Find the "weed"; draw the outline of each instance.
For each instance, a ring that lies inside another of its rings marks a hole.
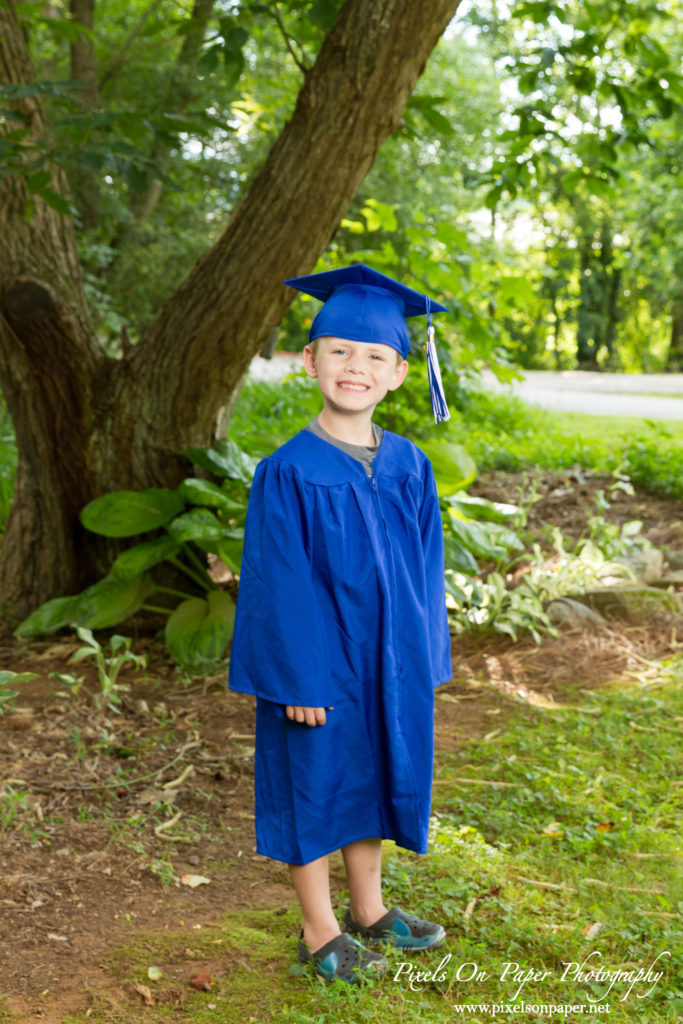
[[[156,858],[151,861],[148,867],[150,872],[158,877],[163,887],[174,886],[179,886],[180,883],[173,866],[168,859],[168,855],[164,854],[161,858]]]
[[[94,657],[97,668],[100,690],[96,697],[96,702],[102,709],[106,708],[116,712],[121,702],[120,692],[129,690],[129,685],[118,682],[119,673],[127,663],[139,669],[146,667],[146,657],[134,654],[130,649],[131,639],[118,635],[112,636],[110,640],[111,655],[107,657],[102,646],[94,637],[92,631],[84,627],[76,627],[79,639],[85,641],[85,645],[77,650],[72,657],[72,662],[77,662],[89,657]]]
[[[60,686],[66,687],[66,689],[57,692],[56,696],[63,697],[77,697],[84,682],[84,676],[78,676],[75,672],[67,673],[61,673],[54,671],[49,674]]]
[[[34,673],[16,673],[7,669],[6,671],[0,671],[0,716],[10,710],[15,699],[19,692],[9,687],[20,684],[40,677]]]
[[[0,835],[3,835],[14,823],[18,816],[19,816],[28,809],[27,791],[14,789],[11,785],[6,785],[0,792]]]

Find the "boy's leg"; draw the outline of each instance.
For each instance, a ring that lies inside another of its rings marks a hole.
[[[377,838],[358,841],[342,848],[342,853],[346,867],[350,898],[350,909],[353,920],[364,927],[372,925],[387,913],[387,909],[382,900],[381,865],[382,861],[381,840]]]
[[[329,857],[325,856],[304,865],[289,865],[291,877],[301,908],[304,922],[303,929],[303,936],[313,953],[340,934],[340,929],[332,908],[329,884]]]

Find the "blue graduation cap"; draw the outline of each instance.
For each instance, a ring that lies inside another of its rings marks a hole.
[[[385,344],[395,349],[405,358],[409,354],[410,342],[405,318],[426,314],[428,322],[428,339],[426,345],[430,391],[435,422],[451,418],[445,399],[434,339],[434,329],[431,322],[431,312],[448,311],[447,307],[375,270],[361,263],[335,270],[289,279],[284,283],[323,301],[324,305],[313,320],[309,335],[311,341],[324,336],[329,336],[367,343]]]

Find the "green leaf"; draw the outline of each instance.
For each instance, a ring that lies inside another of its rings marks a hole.
[[[134,546],[119,554],[113,564],[110,574],[120,581],[128,581],[177,553],[180,548],[180,543],[168,535],[163,535]]]
[[[210,593],[206,599],[192,598],[181,603],[170,616],[165,627],[165,637],[167,648],[174,659],[186,670],[200,672],[214,666],[223,658],[232,635],[235,610],[234,602],[226,592],[217,590]]]
[[[127,581],[121,581],[108,577],[85,590],[78,596],[75,609],[75,621],[91,630],[109,628],[125,620],[139,610],[145,599],[156,587],[149,577],[143,575]]]
[[[208,448],[199,448],[193,447],[183,450],[183,454],[195,464],[221,478],[226,478],[251,483],[254,471],[259,460],[248,456],[235,442],[225,439]]]
[[[371,198],[367,200],[365,207],[361,211],[366,220],[367,230],[371,232],[381,229],[390,232],[395,232],[398,227],[396,216],[393,207],[387,204]]]
[[[466,605],[468,600],[467,595],[463,589],[455,582],[452,572],[447,571],[445,577],[445,589],[447,594],[454,598],[455,601],[460,605]]]
[[[81,513],[81,521],[85,527],[93,532],[110,537],[127,537],[150,531],[167,524],[183,509],[183,502],[177,491],[164,488],[152,488],[141,491],[121,491],[111,492],[93,500],[85,506]]]
[[[75,610],[78,596],[70,596],[51,599],[40,606],[23,621],[15,631],[15,635],[26,639],[30,639],[46,633],[53,632],[70,624],[75,621]]]
[[[29,176],[26,181],[26,185],[27,191],[31,194],[39,193],[51,180],[52,174],[48,171],[39,171]]]
[[[316,0],[306,15],[309,19],[326,33],[334,26],[338,15],[338,0]]]
[[[6,683],[10,682],[14,685],[23,683],[34,679],[41,678],[38,674],[30,672],[21,673],[17,673],[7,670],[9,671],[0,671],[0,687],[4,687]]]
[[[46,187],[42,187],[39,192],[42,199],[55,211],[64,215],[73,215],[76,211],[72,204],[67,201],[64,197],[53,190]]]
[[[499,560],[505,557],[507,553],[506,548],[495,543],[486,528],[480,523],[460,518],[454,509],[449,509],[450,514],[450,529],[454,537],[477,558],[484,558],[494,560]]]
[[[479,568],[476,560],[465,544],[451,534],[447,534],[444,538],[444,560],[446,569],[465,574],[466,575],[473,575],[478,574]]]
[[[229,19],[221,19],[221,30],[225,47],[230,50],[239,51],[244,47],[249,38],[249,34],[247,30],[240,26],[229,24]]]
[[[241,50],[234,50],[230,48],[224,48],[222,52],[222,56],[224,71],[223,77],[225,85],[229,88],[234,88],[239,80],[245,67],[245,59]]]
[[[476,473],[476,466],[473,459],[462,446],[452,442],[440,441],[420,441],[419,446],[430,460],[434,471],[439,497],[445,497],[463,489],[474,480]]]
[[[190,541],[201,544],[206,543],[212,544],[225,538],[230,531],[210,510],[202,508],[196,508],[176,518],[168,526],[169,533],[173,539],[179,543]]]
[[[228,514],[232,514],[245,508],[228,497],[221,487],[210,481],[202,480],[198,478],[188,478],[179,485],[178,492],[185,502],[196,505],[217,508]]]
[[[221,560],[234,572],[238,573],[240,570],[244,540],[244,530],[236,530],[231,532],[230,538],[219,541],[216,546],[216,553]]]
[[[501,523],[513,519],[521,514],[521,509],[517,506],[510,504],[494,502],[488,499],[471,496],[463,493],[451,496],[446,499],[448,505],[457,509],[463,517]]]
[[[513,550],[524,551],[524,544],[520,538],[514,532],[503,525],[495,522],[489,522],[487,529],[490,537],[493,542],[504,547],[509,551]]]
[[[501,293],[507,301],[518,301],[524,304],[532,304],[535,300],[535,296],[532,288],[527,278],[518,276],[504,276],[499,279]]]

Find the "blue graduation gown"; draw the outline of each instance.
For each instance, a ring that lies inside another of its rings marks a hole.
[[[257,850],[265,856],[301,865],[358,840],[381,836],[417,852],[426,852],[432,783],[434,687],[452,677],[444,584],[443,530],[433,472],[426,456],[409,441],[385,430],[370,479],[361,462],[305,429],[257,466],[249,503],[229,675],[231,689],[257,696],[255,773]],[[326,725],[312,727],[288,720],[284,712],[287,704],[328,708]]]

